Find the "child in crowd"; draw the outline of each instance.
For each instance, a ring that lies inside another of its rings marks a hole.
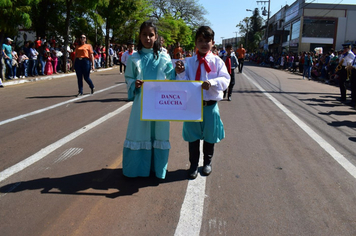
[[[127,51],[125,51],[121,57],[121,61],[124,65],[124,71],[125,73],[128,57],[130,56],[135,52],[137,51],[134,50],[135,46],[134,43],[131,41],[130,40],[127,44]]]
[[[57,74],[57,73],[58,57],[56,48],[54,47],[52,47],[51,50],[52,59],[53,73],[56,74]]]
[[[122,74],[123,70],[121,69],[125,66],[122,62],[122,56],[126,49],[122,46],[120,46],[119,49],[118,55],[119,59],[120,69],[120,74]]]
[[[214,144],[220,142],[225,136],[223,124],[220,118],[219,110],[217,102],[223,99],[223,93],[228,87],[230,80],[230,76],[223,60],[219,57],[213,54],[211,50],[214,44],[214,32],[209,26],[202,26],[196,31],[195,44],[198,51],[197,54],[190,58],[186,58],[186,63],[184,64],[179,61],[176,64],[177,79],[203,81],[202,85],[203,93],[203,122],[184,122],[183,127],[183,139],[189,142],[189,154],[190,168],[188,174],[191,179],[195,179],[198,174],[198,166],[200,155],[200,140],[204,140],[203,147],[204,160],[203,175],[209,175],[212,170],[211,164],[214,151]]]
[[[224,91],[224,99],[226,96],[226,92],[228,95],[228,101],[231,101],[231,97],[233,88],[235,84],[235,74],[234,70],[238,65],[238,61],[233,51],[231,43],[226,46],[226,54],[227,55],[223,56],[223,59],[227,68],[229,74],[231,78],[228,89]]]
[[[93,51],[94,55],[94,59],[95,69],[96,69],[100,68],[99,55],[94,49]]]
[[[46,53],[46,62],[44,72],[45,75],[52,75],[53,73],[52,59],[51,54],[48,50]]]
[[[156,27],[151,21],[145,21],[140,28],[138,50],[128,57],[126,63],[125,79],[127,84],[128,92],[128,99],[134,101],[132,106],[123,152],[123,174],[127,177],[148,177],[150,172],[154,172],[157,178],[164,179],[166,175],[170,145],[169,138],[169,130],[170,126],[169,122],[140,121],[141,101],[141,87],[145,80],[162,80],[175,78],[173,66],[170,58],[168,54],[160,52],[160,47],[157,41],[158,36]]]
[[[25,70],[27,69],[26,66],[28,64],[25,64],[25,60],[29,60],[29,59],[26,55],[24,51],[25,50],[20,50],[19,55],[19,60],[18,58],[19,64],[19,77],[21,78],[25,78]]]
[[[17,75],[16,77],[17,73],[17,69],[19,65],[18,62],[18,55],[16,51],[13,49],[15,49],[13,45],[12,48],[12,67],[13,79],[18,79]]]

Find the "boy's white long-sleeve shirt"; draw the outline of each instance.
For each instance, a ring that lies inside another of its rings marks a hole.
[[[130,55],[129,51],[128,50],[124,52],[121,58],[121,62],[126,66],[127,60]],[[135,52],[137,51],[135,50],[133,50],[133,53],[131,55]]]
[[[230,76],[228,72],[224,62],[221,58],[217,56],[210,52],[205,58],[209,65],[212,72],[207,73],[204,66],[204,63],[201,64],[201,76],[200,81],[210,81],[211,87],[207,90],[203,90],[203,100],[206,101],[212,100],[219,101],[223,99],[223,91],[227,89],[229,85],[230,81]],[[195,80],[195,78],[199,62],[196,55],[189,58],[185,58],[185,71],[179,74],[177,74],[176,79],[179,80]]]

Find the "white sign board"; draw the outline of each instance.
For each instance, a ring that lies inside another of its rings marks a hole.
[[[203,120],[203,104],[202,102],[203,94],[201,86],[202,82],[200,81],[151,80],[145,80],[141,92],[141,105],[141,120],[150,121],[186,121],[199,122]]]

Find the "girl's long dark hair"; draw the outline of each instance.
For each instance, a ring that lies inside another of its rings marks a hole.
[[[140,27],[140,35],[144,28],[148,27],[152,27],[153,28],[156,35],[158,35],[157,28],[152,21],[146,21],[142,23]],[[159,55],[158,53],[160,50],[160,45],[157,39],[154,43],[153,47],[154,59],[158,59]],[[143,45],[140,39],[139,40],[137,47],[139,53],[141,53],[141,51],[143,47]]]

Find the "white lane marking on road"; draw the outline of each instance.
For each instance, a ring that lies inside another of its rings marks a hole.
[[[177,236],[187,236],[185,235],[194,236],[199,236],[201,228],[203,212],[205,194],[206,178],[198,174],[198,177],[194,180],[189,180],[187,188],[185,197],[181,208],[179,221],[174,235]],[[201,150],[199,166],[203,166],[202,149],[203,142],[200,142],[200,150]]]
[[[82,128],[57,141],[54,143],[42,149],[38,152],[18,163],[0,172],[0,182],[17,173],[33,164],[38,161],[42,159],[49,154],[62,146],[67,143],[97,126],[114,116],[120,113],[131,106],[133,102],[130,102],[112,112],[104,116]]]
[[[253,80],[245,74],[243,75],[262,92],[266,95],[267,99],[268,98],[288,116],[313,139],[335,160],[350,174],[355,178],[356,178],[356,167],[340,153],[331,145],[313,130],[305,123],[301,120],[284,106],[276,99],[265,90]]]
[[[41,113],[69,103],[85,98],[93,95],[89,94],[87,95],[86,95],[76,98],[63,102],[57,104],[44,108],[38,110],[25,114],[15,117],[2,121],[0,121],[0,126],[8,123],[22,119],[27,117]],[[124,84],[119,84],[97,91],[96,90],[94,94],[100,93],[113,88],[123,85]]]
[[[77,155],[83,151],[83,148],[71,148],[66,150],[53,162],[56,163],[61,162],[66,160],[76,155]]]

